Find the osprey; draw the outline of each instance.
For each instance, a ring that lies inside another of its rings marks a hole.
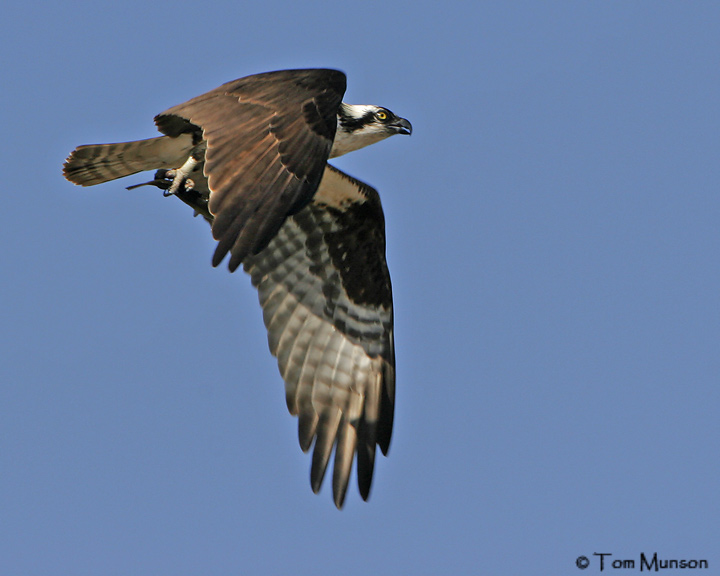
[[[314,443],[310,477],[313,492],[319,491],[334,447],[333,496],[337,508],[342,508],[356,452],[359,494],[368,500],[377,446],[387,456],[393,426],[395,375],[391,284],[385,257],[384,217],[377,190],[326,163],[330,159],[398,134],[411,134],[412,125],[386,108],[369,105],[352,105],[342,102],[347,80],[341,71],[322,69],[272,71],[235,80],[155,116],[155,124],[163,136],[134,142],[80,146],[71,153],[63,167],[67,180],[86,187],[148,170],[157,170],[152,181],[132,186],[153,185],[188,204],[211,224],[213,236],[218,242],[211,264],[216,267],[229,252],[229,270],[234,271],[241,263],[259,294],[271,353],[277,357],[290,413],[299,417],[299,444],[306,453]]]

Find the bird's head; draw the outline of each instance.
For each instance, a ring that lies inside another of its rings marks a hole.
[[[410,135],[413,127],[409,121],[396,115],[387,108],[373,105],[353,105],[342,103],[338,111],[338,124],[335,139],[330,157],[336,157],[369,145],[396,134]]]

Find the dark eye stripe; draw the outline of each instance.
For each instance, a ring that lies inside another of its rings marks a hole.
[[[358,118],[346,117],[341,117],[340,120],[341,125],[347,129],[353,131],[362,127],[372,122],[375,117],[375,113],[369,111],[362,116]]]

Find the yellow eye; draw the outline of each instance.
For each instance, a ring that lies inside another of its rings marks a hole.
[[[376,118],[381,121],[385,121],[388,117],[388,114],[384,111],[381,110],[381,111],[376,112]]]

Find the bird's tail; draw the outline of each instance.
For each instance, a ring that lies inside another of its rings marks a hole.
[[[186,160],[192,149],[192,138],[187,133],[175,138],[165,136],[144,140],[122,143],[85,145],[77,147],[64,162],[63,171],[65,178],[71,182],[84,186],[99,184],[143,171],[164,168],[176,168]]]

